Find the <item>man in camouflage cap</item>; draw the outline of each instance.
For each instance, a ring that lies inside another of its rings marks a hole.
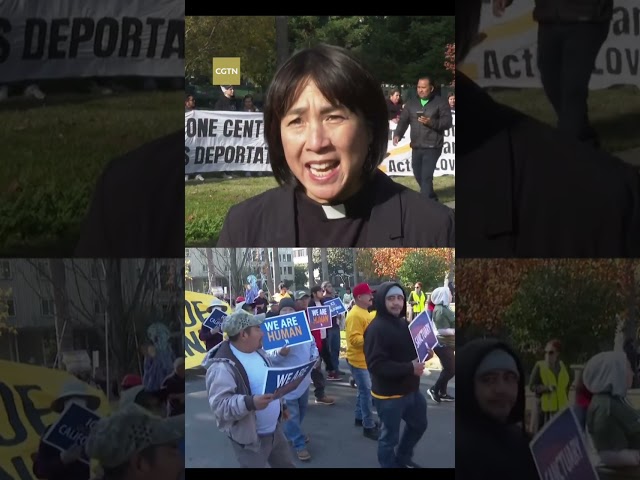
[[[264,314],[256,315],[240,310],[232,313],[225,318],[222,327],[228,338],[219,345],[214,354],[209,356],[204,365],[207,369],[206,384],[210,405],[215,417],[218,428],[230,438],[232,447],[240,466],[246,468],[295,468],[288,443],[283,433],[280,422],[287,419],[286,408],[282,400],[275,399],[273,394],[262,394],[267,369],[272,366],[271,358],[262,348],[263,332],[260,327],[265,318]]]
[[[184,424],[184,416],[163,418],[151,415],[140,406],[132,404],[123,407],[110,416],[101,419],[92,430],[85,445],[87,455],[99,462],[103,472],[103,480],[180,480],[184,473],[184,458],[178,447],[179,443],[185,435]]]

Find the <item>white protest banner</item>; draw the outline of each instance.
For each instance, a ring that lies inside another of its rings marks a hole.
[[[184,3],[171,0],[112,0],[108,2],[84,2],[77,0],[61,0],[46,2],[15,0],[2,0],[0,14],[0,84],[24,80],[124,76],[179,77],[184,76],[184,62],[185,8]]]
[[[264,123],[262,113],[194,110],[185,114],[185,175],[209,172],[234,171],[271,171],[268,155],[268,149],[264,137],[263,127]]]
[[[412,156],[412,150],[410,146],[410,126],[407,130],[396,146],[393,145],[393,135],[397,125],[390,120],[389,125],[390,130],[389,132],[388,155],[383,161],[379,168],[390,176],[413,176],[412,164],[411,160]],[[444,143],[441,156],[437,163],[434,173],[434,177],[446,175],[455,175],[455,114],[452,113],[453,127],[444,133]]]
[[[480,26],[480,43],[473,48],[463,64],[457,66],[460,70],[481,86],[528,88],[541,87],[540,76],[537,66],[537,24],[532,17],[534,2],[515,1],[509,6],[501,17],[495,17],[492,12],[492,3],[484,1]],[[600,89],[623,84],[640,86],[640,5],[637,0],[614,0],[614,12],[609,34],[598,55],[590,82],[590,89]]]

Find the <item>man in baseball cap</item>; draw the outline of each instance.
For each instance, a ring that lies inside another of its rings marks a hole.
[[[136,480],[180,480],[184,473],[184,458],[179,449],[179,444],[185,435],[183,415],[165,419],[151,415],[139,406],[129,405],[98,421],[87,438],[85,448],[88,456],[100,463],[105,480],[127,479]]]
[[[263,331],[260,327],[266,315],[253,315],[239,309],[226,317],[221,327],[229,339],[222,342],[212,358],[208,358],[206,384],[211,409],[214,414],[219,430],[229,437],[231,446],[241,467],[248,468],[271,468],[295,467],[287,440],[282,430],[281,423],[286,417],[284,402],[274,398],[274,394],[261,394],[268,368],[272,366],[271,359],[262,348]]]
[[[368,309],[372,302],[373,293],[367,283],[362,283],[355,286],[353,290],[355,305],[349,312],[346,319],[347,361],[358,391],[355,408],[355,425],[363,427],[363,436],[376,441],[379,435],[378,425],[373,416],[371,394],[371,378],[367,368],[364,352],[364,333],[373,319]]]

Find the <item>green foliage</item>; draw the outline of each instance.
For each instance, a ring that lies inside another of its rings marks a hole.
[[[428,255],[419,251],[415,251],[408,254],[398,271],[398,275],[401,281],[404,286],[411,285],[411,288],[417,282],[422,282],[423,286],[423,291],[428,292],[443,285],[444,279],[449,267],[445,259],[441,257]]]
[[[560,265],[537,268],[528,273],[522,282],[511,304],[505,312],[503,328],[509,336],[514,347],[524,354],[540,355],[545,344],[552,339],[559,339],[563,345],[563,358],[568,362],[584,362],[592,355],[603,349],[610,349],[617,325],[617,315],[623,307],[620,303],[615,285],[611,283],[604,283],[592,275],[576,275],[565,269]],[[478,299],[478,301],[492,302],[490,298]]]
[[[308,274],[306,265],[294,265],[294,282],[297,290],[298,289],[308,288]]]
[[[340,248],[327,248],[327,259],[329,276],[333,276],[338,275],[338,270],[343,270],[344,274],[353,274],[353,256],[350,249]],[[321,249],[317,248],[313,250],[313,257],[314,267],[321,270],[322,266],[321,261]]]

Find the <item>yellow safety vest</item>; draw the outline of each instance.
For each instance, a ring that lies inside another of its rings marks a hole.
[[[416,313],[420,313],[425,309],[426,299],[424,292],[420,291],[420,296],[417,295],[415,291],[411,292],[413,302],[416,302],[416,305],[413,305],[413,312]]]
[[[563,362],[560,362],[560,371],[557,379],[545,361],[537,361],[541,379],[544,386],[555,386],[554,392],[544,393],[541,397],[541,408],[543,412],[557,412],[568,406],[568,391],[570,379],[569,374]]]

